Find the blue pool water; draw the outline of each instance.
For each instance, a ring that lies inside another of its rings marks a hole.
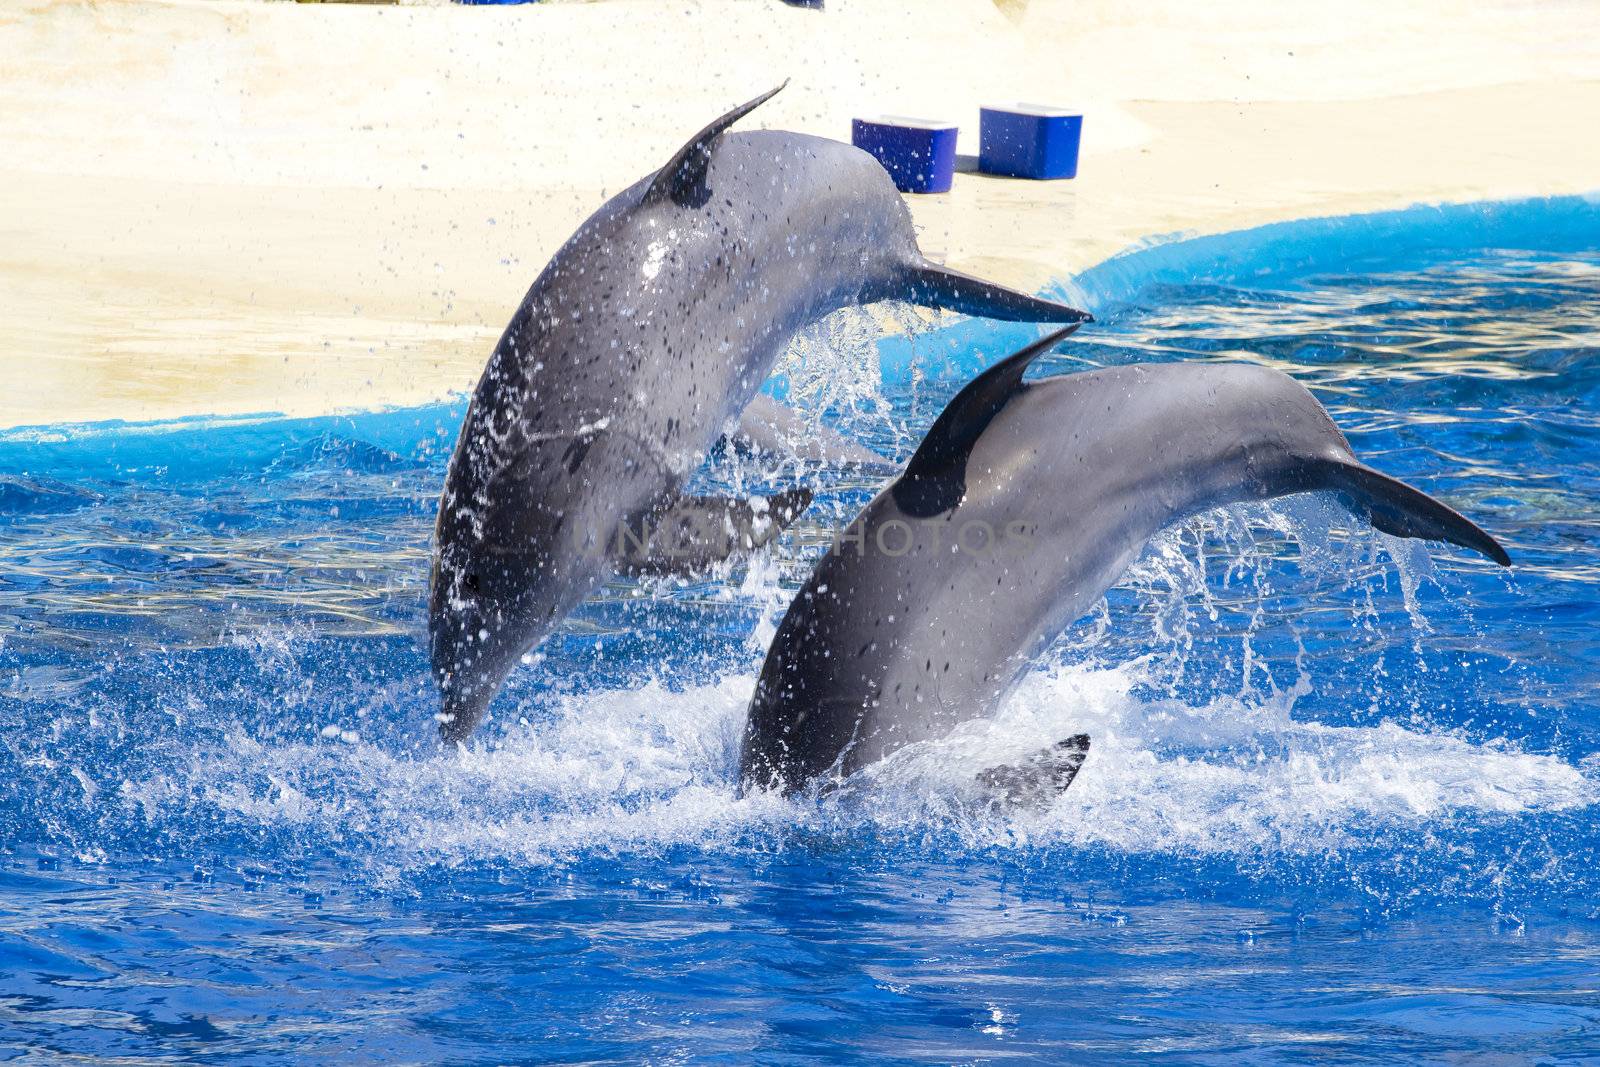
[[[236,419],[178,426],[26,430],[0,436],[0,1050],[37,1063],[76,1057],[312,1061],[999,1062],[1029,1055],[1110,1064],[1138,1052],[1173,1062],[1600,1060],[1600,521],[1600,254],[1449,247],[1402,266],[1332,275],[1336,246],[1298,270],[1156,279],[1042,369],[1048,373],[1137,360],[1253,360],[1286,369],[1313,388],[1367,460],[1456,504],[1508,544],[1516,570],[1374,535],[1319,498],[1220,512],[1160,538],[1100,610],[1066,635],[995,720],[885,764],[869,791],[824,801],[734,797],[737,736],[766,638],[826,533],[868,498],[868,481],[814,472],[821,501],[773,557],[704,583],[612,584],[514,677],[493,721],[465,752],[441,752],[433,738],[434,696],[420,642],[432,508],[460,405],[324,420]],[[860,319],[815,332],[784,377],[790,392],[900,458],[954,390],[945,337],[924,335],[882,387]],[[989,761],[1082,730],[1096,741],[1079,781],[1049,809],[996,814],[963,806],[960,786]],[[701,480],[751,490],[795,474],[725,459]],[[997,359],[1014,335],[967,328],[962,358]]]

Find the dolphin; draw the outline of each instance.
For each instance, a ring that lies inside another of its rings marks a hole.
[[[931,264],[918,251],[908,210],[883,167],[867,153],[828,139],[780,131],[726,133],[733,123],[776,93],[775,89],[729,112],[702,130],[660,169],[609,200],[560,248],[532,285],[487,362],[461,429],[439,502],[429,605],[430,654],[444,706],[438,717],[444,739],[463,740],[479,721],[511,668],[628,557],[630,570],[661,571],[632,544],[656,522],[733,534],[720,540],[729,551],[770,541],[786,510],[763,501],[693,500],[679,496],[687,479],[748,404],[797,329],[841,307],[891,298],[1015,321],[1077,322],[1087,314]],[[770,440],[774,421],[769,405],[743,438]],[[684,557],[703,564],[713,552],[686,552]]]
[[[793,791],[817,782],[825,788],[910,743],[941,737],[959,723],[991,714],[1038,654],[1099,599],[1162,528],[1224,504],[1330,490],[1355,514],[1391,535],[1450,542],[1509,566],[1506,551],[1484,531],[1442,503],[1361,463],[1324,408],[1297,381],[1275,370],[1247,364],[1130,365],[1023,382],[1028,364],[1073,331],[1069,326],[1023,349],[969,382],[938,417],[901,475],[876,496],[833,543],[786,611],[762,667],[741,743],[740,788]],[[1035,793],[1040,780],[1063,789],[1084,759],[1089,739],[1078,735],[1018,767],[992,769],[979,778],[1013,797]]]

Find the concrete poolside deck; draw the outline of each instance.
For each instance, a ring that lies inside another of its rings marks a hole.
[[[1581,4],[1352,2],[1321,11],[1254,0],[1128,5],[1107,0],[833,0],[822,14],[760,0],[617,0],[508,8],[308,6],[252,0],[24,0],[0,12],[0,362],[0,426],[264,411],[311,414],[427,401],[469,388],[510,312],[549,254],[603,198],[658,165],[707,119],[784,78],[792,85],[747,122],[847,138],[851,114],[890,111],[950,116],[963,124],[963,151],[975,152],[978,105],[1021,99],[1082,105],[1087,117],[1080,179],[1043,184],[961,173],[949,195],[910,198],[926,252],[961,268],[1036,290],[1159,234],[1216,233],[1288,219],[1449,202],[1600,191],[1600,9]]]

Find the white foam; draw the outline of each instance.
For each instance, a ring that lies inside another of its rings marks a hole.
[[[189,766],[123,789],[153,819],[196,800],[249,827],[292,830],[390,870],[479,861],[545,865],[586,857],[648,853],[683,846],[714,851],[769,850],[795,829],[907,833],[946,841],[951,848],[1038,845],[1099,846],[1131,854],[1322,853],[1344,847],[1376,825],[1419,826],[1460,813],[1519,815],[1573,809],[1600,800],[1600,776],[1552,757],[1393,724],[1344,728],[1294,720],[1291,712],[1304,687],[1259,699],[1221,697],[1199,706],[1141,695],[1145,664],[1115,667],[1071,666],[1032,674],[993,720],[968,723],[942,741],[911,747],[866,772],[847,794],[822,800],[735,796],[737,743],[754,678],[742,674],[678,691],[659,684],[565,698],[551,718],[457,752],[403,752],[358,738],[264,741],[237,730],[224,746],[196,754]],[[1093,749],[1074,786],[1048,807],[995,813],[987,807],[974,779],[985,768],[1016,760],[1078,731],[1092,735]]]
[[[948,797],[971,791],[973,778],[986,767],[1023,757],[1073,733],[1086,732],[1094,739],[1091,754],[1072,787],[1047,809],[1016,812],[1003,823],[971,826],[1000,842],[1016,840],[1102,846],[1125,852],[1246,853],[1263,849],[1307,853],[1342,847],[1352,831],[1369,832],[1375,823],[1418,824],[1459,813],[1530,814],[1582,807],[1600,800],[1600,782],[1555,757],[1523,753],[1504,744],[1477,744],[1450,733],[1418,732],[1388,721],[1371,727],[1340,727],[1297,721],[1291,715],[1295,701],[1310,691],[1303,686],[1257,700],[1221,696],[1202,706],[1140,697],[1141,667],[1133,665],[1110,669],[1074,667],[1032,675],[994,720],[967,724],[945,742],[905,752],[879,767],[875,818],[908,820],[949,808]]]
[[[1325,533],[1336,517],[1325,502],[1307,500],[1282,510],[1234,509],[1202,520],[1226,547],[1218,564],[1193,526],[1162,535],[1122,585],[1151,608],[1154,652],[1113,667],[1093,662],[1107,627],[1079,626],[1063,649],[1072,660],[1032,672],[993,718],[966,723],[941,740],[908,748],[860,775],[844,793],[822,798],[737,797],[738,740],[755,680],[747,663],[706,684],[679,686],[655,681],[634,689],[545,696],[532,721],[445,752],[420,728],[434,694],[425,673],[352,694],[327,692],[301,665],[306,632],[267,629],[234,641],[253,657],[278,714],[224,714],[225,741],[176,740],[177,754],[121,785],[121,800],[146,821],[186,827],[196,814],[233,822],[247,833],[283,833],[367,865],[380,876],[438,863],[560,864],[588,857],[652,853],[682,847],[723,853],[780,848],[799,831],[832,835],[899,833],[947,849],[1044,846],[1101,848],[1129,855],[1321,856],[1367,845],[1376,833],[1397,831],[1396,848],[1452,820],[1536,816],[1600,803],[1600,762],[1572,763],[1425,725],[1427,708],[1385,706],[1386,692],[1360,695],[1372,725],[1330,726],[1294,712],[1318,688],[1314,668],[1299,656],[1286,686],[1251,651],[1254,620],[1238,635],[1245,667],[1231,696],[1213,678],[1204,699],[1179,699],[1174,679],[1207,658],[1187,654],[1223,611],[1259,616],[1284,585],[1331,584],[1356,626],[1371,626],[1374,589],[1392,580],[1379,556],[1393,554],[1414,636],[1426,628],[1414,591],[1429,574],[1428,558],[1389,538],[1363,533],[1338,544]],[[1073,787],[1046,807],[995,811],[976,785],[980,771],[1021,759],[1077,732],[1091,735],[1093,748]],[[785,598],[778,563],[762,558],[724,595],[762,608],[748,651],[754,656],[768,641]],[[1288,575],[1280,533],[1305,549]],[[186,706],[187,717],[217,723],[217,710]]]

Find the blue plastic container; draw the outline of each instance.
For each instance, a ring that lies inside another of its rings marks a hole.
[[[980,112],[980,169],[987,173],[1036,179],[1071,179],[1077,174],[1082,125],[1082,113],[1037,105],[1020,104],[1006,107],[983,107]]]
[[[855,119],[852,125],[852,140],[854,145],[874,155],[884,166],[901,192],[940,193],[949,191],[952,185],[958,129],[956,125],[921,119],[890,116],[871,120]]]

